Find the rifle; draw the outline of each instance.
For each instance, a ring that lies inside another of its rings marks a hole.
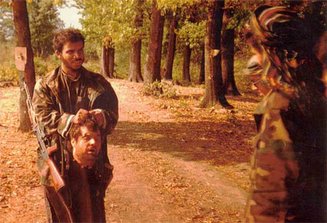
[[[47,139],[45,134],[43,130],[37,122],[35,117],[34,112],[32,101],[29,90],[25,82],[24,83],[24,87],[26,94],[27,97],[26,102],[29,116],[32,126],[33,131],[36,136],[40,149],[40,153],[41,157],[45,162],[48,165],[53,182],[55,190],[58,191],[62,188],[65,184],[58,170],[53,162],[50,158],[48,153],[48,149],[46,145]]]
[[[25,82],[24,83],[24,87],[27,97],[26,102],[29,116],[31,121],[32,127],[37,139],[40,149],[40,153],[41,157],[45,162],[48,166],[50,171],[50,175],[52,179],[54,188],[50,187],[46,187],[46,196],[49,202],[53,208],[57,218],[58,218],[59,222],[66,222],[70,223],[74,222],[70,211],[62,196],[59,192],[60,189],[65,186],[65,184],[58,170],[53,162],[50,158],[48,152],[51,148],[46,146],[48,141],[46,136],[43,130],[37,122],[34,114],[35,114],[33,107],[32,101],[29,90]]]

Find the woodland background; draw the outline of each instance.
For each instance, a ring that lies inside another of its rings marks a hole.
[[[58,65],[58,61],[54,58],[51,43],[53,33],[56,29],[63,28],[64,24],[58,16],[58,7],[65,5],[79,8],[81,15],[82,31],[86,38],[87,67],[104,75],[109,78],[122,78],[134,82],[143,82],[146,91],[152,94],[174,94],[163,87],[160,80],[168,80],[183,85],[202,84],[206,90],[201,103],[201,107],[221,106],[228,109],[234,108],[227,100],[225,96],[229,94],[236,96],[241,95],[238,87],[247,82],[243,70],[250,53],[244,41],[244,28],[252,11],[261,4],[280,5],[286,5],[310,19],[310,23],[315,27],[317,35],[323,32],[326,26],[325,12],[326,6],[326,1],[290,0],[275,1],[251,0],[247,1],[229,0],[91,0],[66,1],[62,0],[18,0],[14,1],[2,0],[0,7],[0,40],[1,44],[0,81],[21,83],[24,78],[31,92],[35,83],[35,79],[45,74]],[[27,61],[24,73],[20,73],[15,69],[13,52],[15,46],[22,46],[27,48]],[[20,130],[28,129],[28,119],[23,111],[21,118]],[[24,112],[24,100],[21,100],[21,108]]]
[[[0,218],[10,222],[46,222],[43,194],[36,166],[36,154],[37,142],[31,130],[26,110],[25,97],[22,81],[26,82],[31,92],[37,79],[60,64],[54,55],[51,44],[54,30],[65,27],[57,14],[61,6],[76,7],[80,10],[82,31],[86,38],[86,67],[105,76],[111,83],[119,99],[119,121],[115,131],[108,139],[109,156],[114,167],[114,178],[107,191],[105,203],[108,222],[226,222],[230,223],[241,222],[244,218],[244,209],[249,186],[249,160],[253,151],[252,139],[256,132],[252,113],[261,96],[251,89],[250,78],[244,70],[251,54],[244,40],[245,25],[254,9],[261,4],[286,5],[308,17],[318,37],[326,28],[326,1],[322,1],[206,0],[27,0],[0,0],[0,193]],[[27,48],[27,62],[24,71],[18,71],[15,66],[14,50],[16,46]]]

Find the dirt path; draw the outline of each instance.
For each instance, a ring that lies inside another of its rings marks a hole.
[[[106,200],[107,222],[240,222],[242,218],[248,184],[248,161],[251,148],[250,141],[255,129],[251,121],[250,113],[256,101],[248,97],[241,99],[231,99],[233,103],[239,105],[241,109],[230,112],[222,110],[206,109],[200,109],[196,107],[203,89],[178,87],[179,100],[156,99],[152,97],[145,97],[140,93],[142,85],[115,79],[112,83],[118,95],[120,104],[120,121],[115,131],[109,138],[109,152],[111,161],[115,167],[113,180],[107,192]],[[36,143],[33,135],[20,133],[16,130],[18,125],[18,88],[0,88],[0,136],[2,140],[0,146],[0,219],[6,219],[6,222],[46,222],[42,190],[39,184],[35,164],[35,151]]]

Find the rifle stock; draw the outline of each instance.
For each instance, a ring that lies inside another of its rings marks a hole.
[[[53,181],[53,185],[56,191],[59,191],[65,184],[57,168],[49,156],[47,147],[45,142],[46,138],[46,136],[43,130],[44,129],[41,129],[34,116],[34,111],[32,101],[29,90],[25,82],[24,83],[24,87],[26,94],[27,97],[26,102],[29,116],[32,126],[33,131],[36,136],[39,145],[42,158],[48,166],[50,171],[50,175],[51,175]]]

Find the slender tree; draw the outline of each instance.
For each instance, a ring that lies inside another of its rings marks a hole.
[[[108,36],[103,39],[103,43],[101,57],[101,74],[109,78],[113,78],[114,76],[114,53],[115,53],[113,44],[112,39],[110,36]]]
[[[199,1],[188,5],[182,8],[181,13],[178,30],[177,29],[178,43],[178,52],[182,52],[183,58],[183,73],[182,77],[185,82],[191,82],[191,68],[190,70],[191,63],[191,59],[197,61],[200,66],[201,54],[201,47],[203,44],[205,33],[206,10],[207,12],[206,5],[201,4]]]
[[[187,44],[184,46],[183,57],[183,81],[188,82],[188,83],[191,82],[190,68],[191,58],[192,49],[191,49],[189,44]]]
[[[101,58],[101,74],[106,77],[109,77],[109,61],[108,50],[108,46],[107,48],[104,44],[102,47]]]
[[[33,56],[33,52],[31,44],[31,40],[29,26],[29,22],[27,8],[25,0],[13,0],[12,3],[13,12],[14,20],[15,33],[17,41],[16,46],[19,47],[26,47],[27,53],[26,63],[25,67],[24,72],[20,72],[20,102],[19,100],[20,108],[20,122],[19,129],[23,131],[27,131],[31,129],[27,110],[26,101],[26,94],[23,85],[23,81],[25,81],[29,89],[31,96],[33,91],[35,83],[35,74]]]
[[[222,69],[222,73],[224,85],[224,91],[227,95],[230,91],[234,96],[241,95],[238,90],[236,84],[234,76],[234,54],[235,40],[234,42],[235,36],[235,31],[233,26],[228,26],[231,20],[234,13],[234,10],[231,8],[225,8],[223,18],[223,27],[221,43],[221,51]]]
[[[214,106],[218,103],[223,107],[228,108],[232,108],[225,97],[224,90],[221,67],[221,34],[223,13],[224,1],[218,0],[208,0],[208,17],[206,29],[205,46],[205,87],[206,89],[204,98],[200,105],[203,107],[209,107]]]
[[[158,10],[157,1],[153,0],[152,5],[151,14],[150,37],[147,55],[144,72],[144,82],[147,83],[152,83],[155,81],[159,81],[161,80],[160,71],[161,57],[162,43],[163,36],[164,18],[161,14],[161,10],[159,8]]]
[[[116,49],[118,51],[121,47],[125,49],[132,43],[131,39],[133,39],[134,35],[133,18],[134,13],[133,2],[135,1],[125,0],[75,0],[77,6],[81,11],[82,17],[81,22],[85,36],[89,46],[92,45],[92,50],[102,49],[102,59],[105,59],[101,63],[101,69],[103,74],[108,77],[114,77]],[[106,42],[109,40],[110,38],[110,42]]]
[[[132,46],[130,55],[129,74],[128,80],[134,82],[143,82],[143,79],[141,69],[141,58],[142,40],[141,36],[138,31],[143,25],[143,10],[144,0],[137,0],[136,3],[135,9],[136,11],[134,19],[134,24],[136,32],[136,37],[131,40],[132,42]]]
[[[202,44],[200,48],[201,52],[200,68],[199,78],[199,82],[200,84],[204,83],[205,79],[205,55],[204,44]]]
[[[113,46],[109,46],[108,49],[108,55],[109,65],[108,63],[109,67],[109,78],[114,78],[115,76],[114,71],[115,73],[115,48]]]
[[[177,29],[178,19],[178,18],[177,14],[173,15],[175,14],[170,10],[168,14],[167,12],[167,19],[169,23],[168,38],[168,44],[166,58],[164,69],[163,78],[167,80],[172,80],[173,64],[175,55],[176,43],[176,34],[175,30]]]

